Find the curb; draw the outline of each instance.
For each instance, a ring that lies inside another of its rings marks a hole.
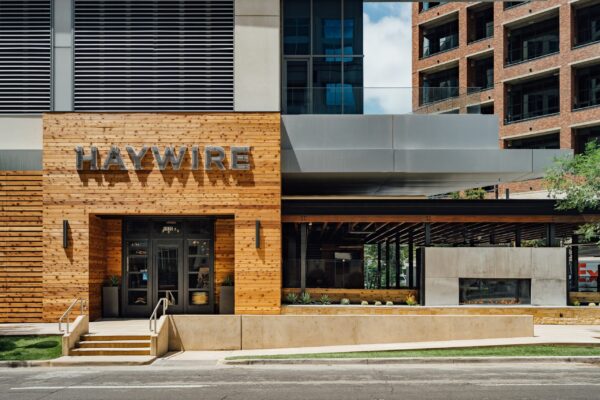
[[[221,360],[221,364],[234,366],[237,365],[350,365],[354,364],[377,365],[402,364],[437,364],[441,363],[448,364],[477,363],[585,363],[600,364],[600,356],[582,356],[562,357],[558,356],[556,357],[422,357],[390,358],[358,358],[336,359],[255,359]]]
[[[50,366],[51,360],[45,360],[41,361],[0,361],[0,368],[20,368],[41,367],[45,367]]]
[[[54,360],[32,361],[0,361],[0,369],[7,368],[22,368],[45,367],[91,367],[124,366],[144,366],[149,365],[156,361],[157,358],[146,361],[120,361],[116,360],[100,361],[60,361]]]

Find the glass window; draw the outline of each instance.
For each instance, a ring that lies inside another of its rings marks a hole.
[[[289,55],[310,55],[310,1],[302,0],[287,0],[283,3],[284,17],[283,44],[284,50],[284,54]]]
[[[556,16],[544,21],[512,30],[508,28],[508,46],[506,63],[508,65],[559,52],[559,18]]]
[[[180,221],[172,220],[165,221],[156,221],[153,223],[155,235],[162,236],[168,237],[171,236],[178,236],[182,234],[182,224]]]
[[[489,4],[483,9],[469,10],[469,42],[485,39],[493,36],[494,32],[494,22],[493,5]]]
[[[506,148],[513,149],[560,149],[560,135],[558,131],[556,133],[519,139],[507,140],[505,141],[506,145]]]
[[[578,129],[575,132],[575,153],[580,154],[584,152],[586,147],[587,143],[595,141],[600,145],[600,126],[595,126],[591,127]]]
[[[423,75],[421,93],[421,104],[425,104],[437,101],[439,101],[458,96],[458,67]]]
[[[320,0],[313,2],[313,54],[318,55],[341,54],[342,44],[342,30],[341,15],[342,7],[341,0]]]
[[[459,281],[459,304],[463,305],[468,304],[496,304],[506,305],[531,304],[531,279],[479,279],[461,278]]]
[[[529,0],[525,1],[510,1],[504,2],[504,8],[505,10],[511,8],[519,6],[525,4],[529,2]]]
[[[342,63],[344,72],[343,77],[344,81],[343,90],[343,105],[345,114],[358,114],[362,113],[363,95],[363,59],[356,57]]]
[[[590,67],[582,68],[574,70],[575,80],[575,92],[573,108],[574,109],[596,106],[600,104],[600,65],[595,65]]]
[[[458,20],[452,21],[442,25],[430,28],[424,28],[422,32],[422,40],[421,57],[426,57],[458,47]]]
[[[559,100],[560,96],[558,75],[535,80],[520,84],[511,85],[507,85],[507,103],[505,119],[507,123],[558,113],[559,111]]]
[[[578,8],[574,10],[575,16],[575,22],[574,27],[575,31],[574,38],[574,45],[577,46],[595,42],[600,40],[600,4],[596,4],[590,7]]]
[[[493,56],[487,58],[470,60],[469,65],[470,80],[469,85],[469,91],[485,90],[494,87],[494,61]]]
[[[339,114],[342,110],[342,85],[341,62],[328,61],[328,58],[313,58],[313,112],[317,114]]]
[[[363,0],[344,0],[344,30],[343,39],[344,55],[363,55]]]

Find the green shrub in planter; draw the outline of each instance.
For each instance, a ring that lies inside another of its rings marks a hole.
[[[310,294],[307,292],[303,292],[300,296],[300,303],[305,304],[310,304],[312,303],[312,299]]]
[[[576,300],[574,301],[573,301],[572,305],[575,306],[579,306],[581,305],[580,301]]]
[[[350,305],[350,300],[346,298],[342,298],[340,302],[341,305]]]
[[[596,304],[592,302],[593,303],[589,303],[588,306],[593,307],[597,306],[596,305]]]
[[[369,305],[368,301],[362,301],[361,304],[363,306]]]
[[[382,302],[380,301],[375,301],[374,305],[377,306],[381,306],[382,304]]]
[[[386,301],[386,306],[392,306],[395,304],[391,301]]]
[[[323,305],[327,305],[331,304],[331,300],[330,299],[327,295],[320,296],[319,303]]]
[[[299,299],[299,298],[298,294],[294,293],[288,293],[286,297],[286,299],[287,303],[291,304],[295,304],[298,303]]]

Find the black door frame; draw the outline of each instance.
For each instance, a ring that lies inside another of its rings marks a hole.
[[[124,217],[122,227],[122,248],[121,315],[125,317],[148,317],[159,300],[158,295],[157,256],[156,251],[158,243],[170,243],[179,247],[179,267],[178,276],[179,288],[177,305],[170,307],[169,313],[215,313],[214,286],[214,259],[215,223],[216,217],[139,217],[135,217]],[[188,242],[192,240],[209,240],[209,255],[208,259],[209,273],[208,304],[204,305],[194,305],[190,303],[189,287],[189,253]],[[147,300],[147,305],[128,305],[128,277],[127,268],[128,246],[129,242],[145,242],[147,255]],[[179,227],[179,232],[161,235],[155,231],[155,223],[167,224],[167,221]],[[138,223],[143,228],[134,233],[127,233],[127,228],[130,223]],[[206,229],[201,231],[194,231],[193,223],[206,223]]]

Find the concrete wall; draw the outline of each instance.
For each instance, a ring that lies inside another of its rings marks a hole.
[[[0,150],[42,150],[42,136],[43,132],[42,123],[42,115],[37,116],[0,116]]]
[[[234,95],[234,108],[235,112],[270,111],[280,111],[280,0],[235,0]]]
[[[531,279],[531,304],[541,306],[565,306],[567,301],[566,282],[566,248],[495,248],[426,248],[425,253],[425,306],[453,306],[459,304],[459,278],[498,278]]]
[[[533,337],[533,317],[506,315],[502,316],[414,315],[279,315],[275,316],[259,315],[233,315],[229,316],[213,315],[177,315],[171,317],[171,329],[169,333],[169,350],[220,350],[281,348],[347,345],[450,340],[520,337]]]

